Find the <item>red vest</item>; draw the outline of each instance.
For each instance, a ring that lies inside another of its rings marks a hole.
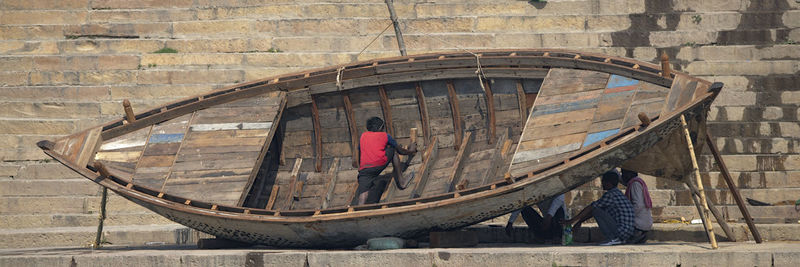
[[[379,166],[385,165],[388,161],[385,150],[388,143],[388,134],[385,132],[374,132],[369,131],[362,133],[360,139],[360,165],[359,170]]]

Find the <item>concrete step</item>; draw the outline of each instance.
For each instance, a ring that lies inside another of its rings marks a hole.
[[[0,215],[0,224],[2,229],[44,228],[69,227],[88,227],[97,226],[98,222],[98,214],[59,214],[55,211],[47,214],[9,215]],[[161,216],[151,212],[140,212],[136,213],[130,212],[109,212],[103,225],[110,226],[135,225],[154,225],[173,224],[175,223]]]
[[[0,230],[0,235],[5,242],[0,243],[0,248],[22,248],[72,246],[86,246],[94,242],[97,231],[96,227],[67,227],[12,229]],[[209,237],[209,236],[177,224],[169,224],[167,225],[149,225],[145,226],[137,225],[112,226],[104,227],[103,239],[115,245],[133,245],[142,246],[152,244],[165,245],[195,244],[200,237]]]
[[[71,179],[69,180],[4,180],[0,181],[0,196],[9,197],[31,197],[62,196],[98,196],[101,191],[100,186],[86,179]]]

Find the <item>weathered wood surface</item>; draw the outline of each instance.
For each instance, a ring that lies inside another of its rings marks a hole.
[[[667,92],[663,87],[621,76],[589,71],[556,69],[551,69],[540,90],[521,138],[511,165],[512,175],[518,175],[568,158],[579,149],[589,147],[618,133],[622,130],[639,124],[638,114],[643,113],[649,116],[656,116],[664,103]]]
[[[460,179],[463,173],[464,166],[468,160],[469,155],[471,151],[472,139],[472,132],[465,132],[462,143],[463,145],[462,149],[459,150],[456,156],[452,165],[452,169],[449,174],[445,186],[444,192],[450,192],[454,190],[456,184],[460,182]],[[466,156],[467,159],[465,159],[465,154]]]
[[[419,167],[416,171],[416,173],[411,173],[413,176],[414,189],[411,192],[410,197],[415,198],[421,196],[427,184],[431,169],[432,164],[437,160],[438,150],[437,140],[435,136],[431,141],[431,142],[426,149],[422,159],[422,162]]]

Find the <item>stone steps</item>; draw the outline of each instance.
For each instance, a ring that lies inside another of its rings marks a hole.
[[[757,189],[738,188],[742,198],[750,198],[764,202],[771,203],[794,203],[800,196],[800,188],[779,188]],[[693,205],[689,189],[661,189],[649,188],[651,198],[655,206],[665,206],[680,205],[684,206]],[[720,205],[736,205],[731,193],[727,188],[704,188],[706,197],[714,203]],[[604,190],[596,189],[584,189],[570,194],[570,198],[574,201],[583,203],[599,199]]]
[[[746,203],[748,211],[753,219],[757,223],[784,224],[797,224],[800,219],[800,212],[796,211],[793,205],[767,206],[752,206]],[[692,204],[689,206],[667,206],[655,207],[651,210],[655,221],[660,222],[666,220],[678,220],[683,217],[688,221],[699,218],[696,207]],[[726,221],[743,223],[745,220],[737,205],[717,205],[717,208],[725,219]],[[716,218],[712,218],[712,221],[716,221]]]
[[[197,242],[199,236],[207,237],[209,236],[177,224],[168,224],[164,225],[135,225],[113,226],[104,227],[103,239],[115,245],[135,245],[139,246],[150,245],[169,245],[192,244]],[[0,235],[4,241],[0,243],[0,248],[62,247],[67,246],[86,246],[94,242],[97,228],[93,227],[62,227],[42,228],[8,229],[0,230]]]
[[[98,223],[98,214],[60,214],[55,211],[48,214],[5,215],[0,215],[0,224],[4,225],[0,229],[24,229],[34,227],[39,228],[68,227],[96,227]],[[173,224],[175,223],[161,216],[151,212],[131,212],[127,213],[119,212],[109,212],[104,223],[105,226],[142,225],[153,225]]]
[[[0,215],[6,215],[10,214],[17,215],[40,214],[99,214],[101,198],[100,196],[52,196],[16,197],[4,196],[0,198]],[[110,193],[107,202],[107,212],[116,213],[149,212],[148,210],[115,194]],[[64,191],[65,195],[75,191],[71,188]]]
[[[114,245],[142,246],[151,245],[183,245],[196,243],[199,238],[207,238],[211,236],[177,224],[167,224],[165,225],[140,225],[110,226],[104,227],[104,239]],[[0,248],[66,247],[85,246],[94,241],[96,233],[96,226],[85,227],[62,227],[18,229],[8,229],[0,230],[0,238],[5,241],[0,244]],[[650,242],[680,241],[689,242],[707,242],[705,231],[700,224],[690,225],[679,223],[656,223],[651,231]],[[533,237],[523,225],[515,226],[510,237],[506,235],[503,227],[498,225],[477,225],[464,228],[468,231],[476,231],[481,243],[528,243],[533,241]],[[760,224],[756,226],[763,239],[770,241],[799,241],[800,225],[794,224]],[[586,223],[584,227],[575,232],[574,237],[575,242],[602,242],[602,235],[595,224]],[[752,240],[745,224],[741,223],[733,223],[731,227],[737,240],[743,241]],[[718,225],[714,225],[715,233],[718,241],[725,241],[724,234]]]

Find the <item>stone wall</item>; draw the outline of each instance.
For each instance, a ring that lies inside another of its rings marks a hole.
[[[147,109],[176,99],[241,82],[294,71],[399,54],[391,28],[360,55],[360,51],[390,24],[385,4],[379,0],[335,0],[322,2],[305,0],[173,0],[169,1],[85,0],[0,0],[0,224],[5,228],[19,228],[94,225],[99,192],[97,186],[48,159],[34,144],[38,140],[55,138],[122,116],[122,99],[130,99],[135,110]],[[800,198],[800,59],[800,3],[794,0],[675,0],[661,1],[627,0],[551,0],[546,3],[508,0],[442,1],[399,0],[395,2],[409,53],[482,48],[562,48],[591,51],[655,62],[662,50],[670,56],[675,69],[726,84],[710,113],[710,130],[744,196],[781,205],[750,208],[754,216],[765,222],[782,222],[800,217],[788,203]],[[648,177],[656,206],[654,212],[658,218],[694,217],[696,213],[683,186]],[[710,198],[721,206],[732,221],[740,218],[709,154],[699,159]],[[168,223],[164,219],[115,196],[111,199],[111,224]],[[595,182],[569,194],[569,200],[579,206],[601,194]]]

